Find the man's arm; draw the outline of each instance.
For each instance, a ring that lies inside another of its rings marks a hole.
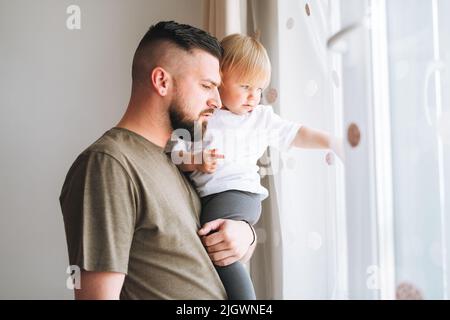
[[[81,289],[75,289],[75,300],[119,300],[122,287],[124,282],[125,274],[121,273],[111,272],[93,272],[82,270],[81,275],[80,281]]]
[[[226,219],[218,219],[213,221],[206,223],[198,232],[207,251],[213,263],[218,266],[226,266],[238,261],[242,261],[244,262],[250,259],[256,244],[256,238],[254,243],[250,246],[253,240],[253,232],[248,223],[243,221],[238,221]],[[217,231],[211,234],[209,233],[213,231]]]
[[[255,243],[252,244],[245,255],[239,260],[240,262],[245,263],[249,262],[253,254],[256,247],[256,241],[255,239]]]

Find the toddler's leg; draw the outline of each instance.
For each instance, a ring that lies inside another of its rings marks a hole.
[[[253,284],[249,274],[244,265],[240,262],[236,262],[232,264],[224,267],[220,267],[216,266],[216,269],[221,279],[226,291],[229,300],[256,300],[256,297]]]
[[[261,211],[261,204],[260,195],[239,191],[231,190],[202,198],[202,205],[201,224],[220,218],[224,219],[247,220],[252,224],[256,223],[259,218]],[[216,268],[225,288],[229,300],[256,300],[254,288],[249,274],[244,265],[240,262],[236,262],[228,266]]]
[[[235,190],[231,190],[207,196],[202,198],[202,210],[200,218],[200,221],[202,225],[210,221],[221,218],[223,219],[246,220],[253,225],[258,221],[261,213],[261,195]]]

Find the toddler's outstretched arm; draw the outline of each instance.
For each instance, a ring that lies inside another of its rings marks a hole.
[[[332,136],[328,134],[328,133],[302,126],[297,133],[292,144],[293,146],[298,148],[313,149],[330,149],[334,151],[339,158],[343,161],[344,159],[343,147],[342,140]]]

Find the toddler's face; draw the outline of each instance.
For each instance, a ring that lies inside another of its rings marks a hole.
[[[235,74],[231,73],[232,74],[223,74],[222,85],[219,89],[223,107],[236,114],[241,115],[250,112],[259,104],[264,83],[251,84],[250,81],[239,81],[239,78]]]

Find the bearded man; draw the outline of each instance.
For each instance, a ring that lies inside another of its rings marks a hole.
[[[121,121],[79,155],[69,170],[59,198],[63,215],[70,263],[81,269],[81,287],[75,290],[75,299],[226,299],[226,293],[213,265],[226,266],[238,260],[247,262],[254,249],[254,231],[246,222],[219,219],[201,226],[199,220],[201,208],[199,199],[194,189],[165,152],[165,147],[175,129],[184,129],[193,134],[195,124],[209,116],[214,109],[222,107],[217,86],[221,83],[219,67],[222,51],[217,39],[200,29],[170,21],[153,25],[140,42],[133,59],[131,99]]]

